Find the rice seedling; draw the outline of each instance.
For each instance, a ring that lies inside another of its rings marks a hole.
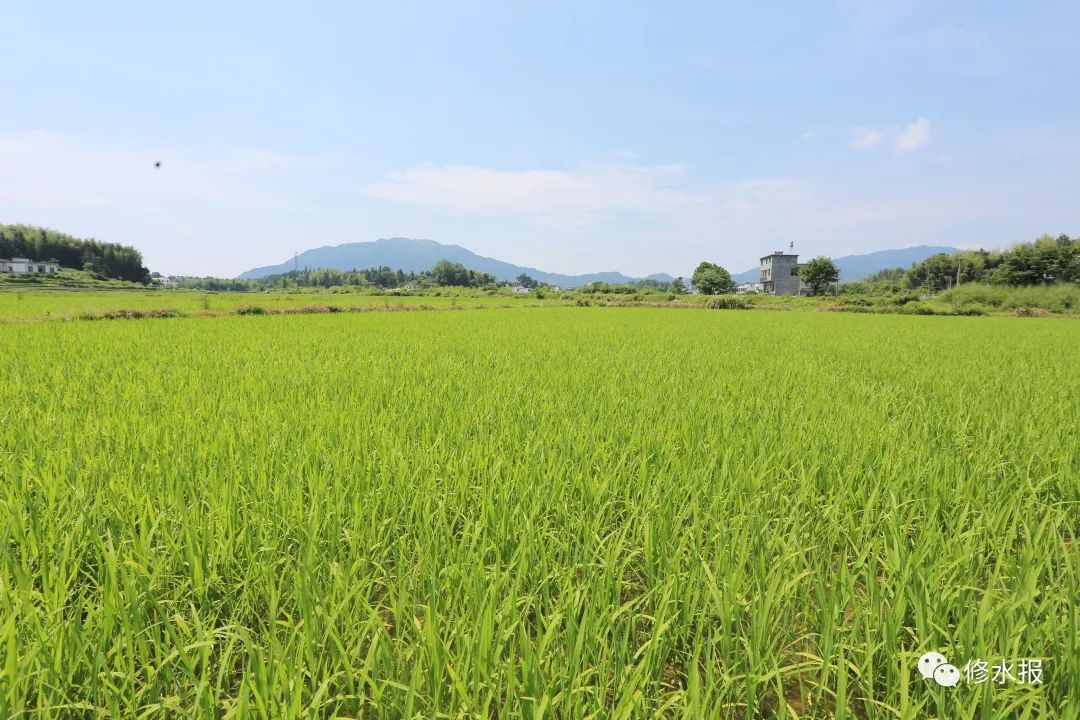
[[[1080,428],[1080,324],[1058,320],[561,307],[449,313],[331,313],[4,325],[0,340],[5,389],[0,420],[0,717],[357,717],[1002,718],[1076,717],[1080,703]],[[1042,660],[1042,682],[967,682],[948,689],[920,677],[916,660],[931,649],[960,666],[970,659]]]

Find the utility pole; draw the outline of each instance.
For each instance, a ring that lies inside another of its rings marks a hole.
[[[294,273],[299,271],[298,270],[298,256],[297,252],[294,251]]]
[[[961,262],[962,261],[958,260],[958,264],[956,280],[956,286],[959,286],[961,283]]]

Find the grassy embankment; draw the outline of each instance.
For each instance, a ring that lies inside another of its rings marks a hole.
[[[377,310],[540,306],[545,305],[610,306],[718,306],[776,310],[808,310],[842,312],[927,315],[1043,315],[1080,316],[1080,286],[1066,285],[1013,288],[972,284],[926,298],[912,292],[875,295],[844,294],[819,297],[776,297],[765,295],[730,296],[674,295],[652,291],[629,293],[574,292],[517,294],[507,290],[489,291],[461,288],[436,288],[405,293],[347,289],[264,292],[212,292],[196,290],[147,289],[136,286],[73,289],[58,287],[0,287],[0,321],[95,318],[123,315],[209,316],[263,310],[271,313],[301,310],[321,311],[368,309]]]

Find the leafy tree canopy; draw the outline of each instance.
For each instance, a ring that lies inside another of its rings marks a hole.
[[[1080,282],[1080,239],[1062,235],[1055,237],[1045,235],[1030,243],[1022,243],[1000,252],[980,249],[949,254],[937,254],[915,265],[905,274],[904,284],[909,288],[938,292],[960,284],[975,282],[1016,286],[1022,286],[1068,282]]]
[[[456,263],[445,260],[440,260],[426,274],[434,285],[445,286],[474,287],[498,284],[498,280],[491,274],[467,269],[462,263]]]
[[[836,265],[829,257],[819,256],[800,266],[799,273],[801,281],[811,288],[812,294],[818,295],[825,291],[830,285],[839,279],[839,271]]]
[[[729,293],[734,289],[735,284],[729,272],[721,266],[708,262],[701,262],[692,275],[691,282],[702,294],[711,295]]]

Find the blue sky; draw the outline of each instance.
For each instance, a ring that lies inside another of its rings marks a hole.
[[[0,1],[0,222],[24,222],[139,247],[151,268],[167,273],[232,275],[312,247],[404,235],[456,243],[482,254],[555,272],[688,273],[705,258],[739,272],[790,241],[802,255],[839,255],[920,244],[1001,247],[1046,233],[1080,234],[1077,170],[1080,159],[1080,5],[1074,2],[662,3],[649,2],[349,3],[45,3]]]

